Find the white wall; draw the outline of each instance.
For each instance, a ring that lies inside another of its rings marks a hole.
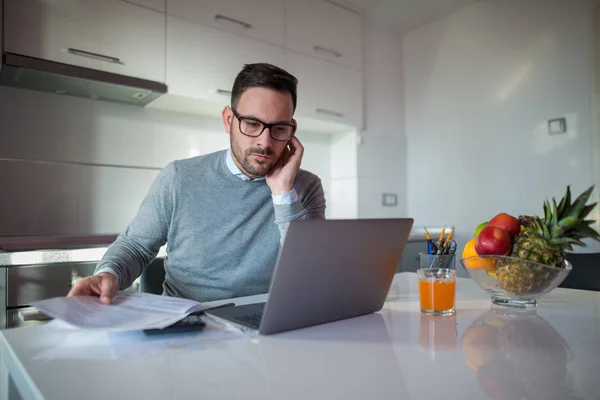
[[[357,156],[358,192],[358,218],[370,218],[403,217],[407,216],[406,176],[406,147],[404,110],[404,98],[402,76],[403,65],[402,60],[401,38],[395,33],[386,31],[375,24],[369,22],[365,27],[365,128],[361,135],[361,142],[358,146]],[[392,193],[397,195],[397,206],[382,206],[382,193]]]
[[[355,132],[342,133],[332,136],[331,151],[331,195],[330,197],[333,204],[332,211],[330,215],[331,219],[353,219],[357,218],[358,209],[357,200],[357,141]]]
[[[594,116],[592,133],[593,141],[593,164],[594,180],[599,190],[595,190],[595,201],[600,204],[600,44],[600,3],[595,8],[593,23],[593,34],[592,53],[594,69],[593,74],[593,95],[592,108]],[[600,231],[600,207],[596,207],[596,211],[595,215],[596,221],[595,228]]]
[[[594,183],[592,166],[591,53],[591,1],[579,0],[500,0],[478,2],[435,22],[407,34],[403,41],[408,173],[408,210],[418,225],[437,224],[456,224],[460,239],[470,236],[476,225],[500,212],[516,214],[542,213],[542,202],[546,197],[561,196],[569,183],[577,194]],[[567,117],[568,134],[549,136],[546,131],[547,119]]]
[[[219,118],[196,117],[155,110],[62,96],[0,86],[0,235],[119,233],[135,214],[141,201],[159,170],[172,160],[207,153],[228,147],[229,139],[223,128]],[[330,186],[331,137],[299,131],[298,135],[306,149],[302,167],[319,175],[327,192]]]

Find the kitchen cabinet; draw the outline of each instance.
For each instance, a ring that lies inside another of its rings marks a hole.
[[[197,0],[193,1],[187,0],[168,0],[168,14],[196,23],[222,30],[282,47],[285,43],[285,5],[284,0]]]
[[[363,51],[362,16],[348,8],[326,0],[286,0],[286,47],[291,50],[319,58],[340,65],[361,70],[363,66]]]
[[[161,82],[165,82],[165,15],[150,9],[119,0],[105,0],[101,2],[96,0],[4,0],[5,25],[4,50],[12,53],[129,76]]]
[[[166,0],[121,0],[128,2],[153,9],[159,11],[163,13],[166,12]]]
[[[222,102],[224,98],[228,100],[235,77],[246,63],[267,62],[283,67],[285,63],[285,51],[281,48],[187,21],[171,16],[167,16],[167,82],[170,94],[189,98]]]
[[[287,51],[287,70],[298,78],[298,98],[297,115],[314,119],[331,121],[361,129],[363,124],[363,90],[362,75],[360,71],[335,65],[312,57]]]

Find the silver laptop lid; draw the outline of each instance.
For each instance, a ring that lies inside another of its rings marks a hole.
[[[291,221],[274,273],[268,301],[265,308],[259,332],[267,334],[320,324],[375,312],[382,308],[413,224],[413,218],[399,219],[308,220]]]

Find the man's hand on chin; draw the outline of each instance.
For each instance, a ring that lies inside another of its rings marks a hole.
[[[288,142],[289,149],[286,147],[278,162],[273,167],[266,177],[266,181],[273,195],[279,195],[287,193],[292,190],[296,175],[300,167],[303,154],[304,148],[298,139],[294,135]]]

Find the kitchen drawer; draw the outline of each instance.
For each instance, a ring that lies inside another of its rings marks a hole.
[[[128,76],[160,82],[165,82],[165,40],[166,26],[165,15],[156,11],[120,0],[5,0],[4,5],[4,51],[21,55]]]
[[[192,1],[186,0],[168,0],[168,14],[176,17],[185,19],[193,23],[218,29],[281,47],[285,46],[285,7],[284,0],[196,0]],[[227,51],[236,51],[231,49],[223,49]]]
[[[283,49],[251,39],[237,36],[231,33],[196,24],[180,18],[168,16],[167,78],[170,94],[185,98],[207,100],[221,105],[221,109],[230,102],[230,94],[235,78],[246,63],[268,62],[282,67],[285,63],[285,53]]]
[[[32,304],[33,302],[54,297],[64,296],[68,293],[72,286],[72,282],[75,277],[83,277],[92,275],[96,267],[97,261],[92,262],[84,262],[28,266],[12,267],[7,269],[7,307],[26,306]]]
[[[288,51],[286,55],[286,64],[289,71],[298,78],[298,106],[296,112],[298,116],[323,121],[330,121],[359,129],[363,127],[363,85],[361,72],[356,70],[337,65],[308,56]]]
[[[321,0],[286,0],[286,47],[291,50],[347,67],[359,70],[363,70],[363,37],[362,16],[346,7],[339,4],[335,1]]]

